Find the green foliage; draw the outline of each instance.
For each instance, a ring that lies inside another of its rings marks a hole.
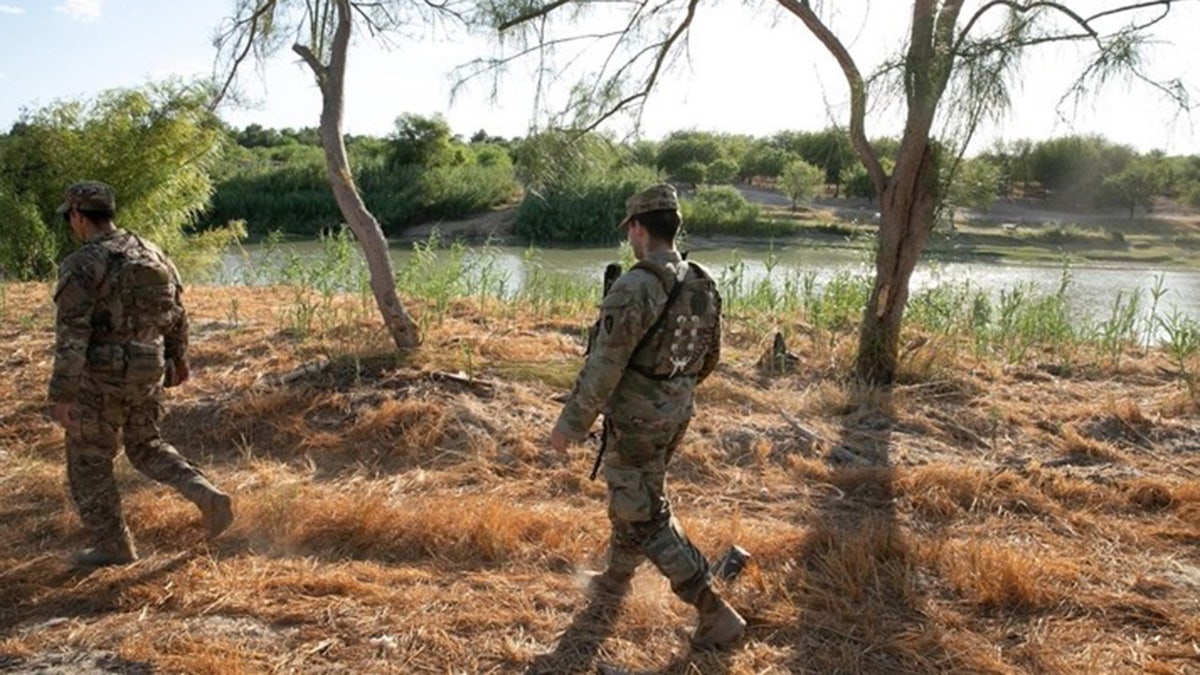
[[[844,184],[844,193],[846,197],[876,199],[875,188],[865,167],[860,164],[852,168]],[[881,156],[880,162],[886,174],[890,174],[894,168],[894,159],[889,156]]]
[[[1160,325],[1167,337],[1165,344],[1166,350],[1172,361],[1179,371],[1181,379],[1185,382],[1192,396],[1196,397],[1196,381],[1195,374],[1190,367],[1190,360],[1200,349],[1200,323],[1182,313],[1177,309],[1170,314],[1160,319]]]
[[[525,197],[518,212],[515,227],[516,233],[535,242],[576,243],[614,243],[622,233],[615,227],[624,217],[624,200],[632,193],[658,181],[658,176],[645,166],[627,164],[620,149],[600,136],[589,134],[577,137],[562,131],[547,131],[527,139],[517,154],[517,173],[526,185]]]
[[[847,197],[873,199],[875,198],[874,187],[869,174],[864,166],[859,165],[851,169],[844,182],[843,189],[843,194]]]
[[[1188,205],[1194,208],[1200,208],[1200,182],[1196,182],[1185,189],[1183,196],[1183,201]]]
[[[728,185],[734,183],[737,178],[740,168],[739,164],[733,159],[726,157],[721,157],[714,161],[706,167],[706,177],[708,182],[715,185]]]
[[[1168,181],[1168,169],[1165,162],[1156,157],[1135,157],[1120,172],[1103,178],[1103,185],[1129,205],[1131,219],[1138,204],[1149,206],[1152,198],[1164,188]]]
[[[826,172],[819,168],[802,160],[797,160],[787,165],[779,177],[777,187],[791,202],[791,207],[794,211],[800,203],[808,203],[823,193],[825,181]]]
[[[739,174],[737,158],[742,157],[750,146],[751,140],[747,137],[696,131],[676,131],[668,135],[658,147],[657,166],[669,176],[678,181],[692,183],[703,182],[687,180],[681,173],[688,164],[699,164],[706,167],[706,173],[715,170],[716,174],[707,174],[707,179],[714,182],[728,178],[730,183]]]
[[[1002,182],[1002,169],[998,164],[983,158],[962,160],[950,181],[947,193],[947,202],[952,207],[964,207],[980,209],[989,209],[994,203]]]
[[[498,204],[509,202],[518,195],[518,187],[514,179],[511,165],[504,154],[505,162],[493,156],[491,166],[472,164],[439,167],[422,172],[419,184],[419,211],[416,217],[423,220],[454,218],[482,211]]]
[[[859,163],[854,152],[847,132],[833,126],[818,132],[785,131],[777,133],[772,139],[773,145],[797,156],[812,166],[819,167],[824,173],[823,182],[839,186],[845,177],[844,173]]]
[[[1071,136],[1049,140],[1038,144],[1033,148],[1030,158],[1032,176],[1046,189],[1057,192],[1060,200],[1068,204],[1088,206],[1102,205],[1107,194],[1103,184],[1104,178],[1122,170],[1135,154],[1133,150],[1127,146],[1113,144],[1099,136]]]
[[[674,177],[677,181],[693,185],[700,185],[706,183],[708,178],[708,167],[704,164],[697,161],[685,163],[674,172]]]
[[[431,117],[426,117],[411,113],[404,113],[395,122],[395,132],[390,140],[389,169],[409,165],[418,165],[428,168],[457,165],[466,162],[460,143],[453,142],[450,127],[442,115],[438,114]]]
[[[703,186],[698,188],[694,196],[681,200],[681,210],[685,231],[694,234],[753,234],[758,224],[760,211],[758,207],[747,202],[745,198],[736,188],[729,186]]]
[[[22,116],[3,145],[0,157],[0,182],[20,203],[35,204],[43,224],[61,220],[53,213],[67,184],[78,180],[95,179],[112,184],[117,193],[118,225],[159,243],[185,271],[198,269],[213,261],[220,248],[239,235],[237,227],[222,228],[202,238],[188,232],[212,192],[210,172],[221,152],[224,134],[218,120],[207,108],[209,91],[202,87],[170,82],[138,88],[103,91],[94,101],[58,103]],[[55,257],[63,255],[72,246],[65,228],[48,228],[55,238]],[[45,253],[44,247],[19,256],[33,258]],[[34,245],[41,248],[46,242],[35,236]],[[21,217],[6,212],[0,218]]]
[[[751,145],[743,157],[741,167],[741,174],[742,178],[757,177],[778,177],[789,163],[801,158],[797,154],[776,146],[765,140],[760,140]]]
[[[55,236],[42,219],[35,204],[21,200],[0,185],[0,241],[5,242],[0,248],[0,279],[15,279],[24,280],[46,278],[50,276],[54,269],[56,246]],[[51,222],[61,228],[67,228],[60,218]]]
[[[630,162],[653,169],[656,167],[658,153],[659,151],[658,144],[649,140],[638,140],[629,145]]]
[[[263,127],[259,124],[252,123],[240,130],[236,130],[232,132],[233,139],[239,146],[247,148],[262,147],[274,147],[288,145],[300,145],[319,146],[320,142],[318,130],[309,126],[298,131],[290,128],[279,130]]]
[[[454,160],[431,168],[412,164],[395,165],[391,145],[382,139],[355,137],[346,144],[357,185],[366,204],[386,234],[398,234],[405,226],[430,219],[462,217],[512,200],[519,192],[508,150],[494,143],[452,144]],[[289,142],[280,145],[239,150],[218,168],[219,181],[212,205],[202,221],[207,224],[237,218],[247,221],[251,234],[261,238],[274,230],[311,237],[338,227],[344,221],[328,183],[323,149]]]
[[[327,182],[323,150],[318,147],[291,144],[283,146],[261,147],[243,151],[229,163],[236,166],[222,168],[227,175],[218,182],[211,205],[201,222],[207,225],[235,219],[244,219],[252,236],[261,237],[273,231],[313,235],[338,226],[342,219]],[[414,199],[402,191],[396,195]],[[369,192],[366,198],[368,206],[372,206]]]

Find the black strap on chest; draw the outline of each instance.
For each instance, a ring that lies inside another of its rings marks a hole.
[[[632,269],[641,269],[654,273],[663,284],[666,291],[667,278],[670,277],[672,285],[668,293],[668,297],[656,321],[644,334],[631,353],[631,357],[639,352],[661,329],[668,315],[669,311],[677,299],[686,280],[686,273],[683,281],[674,275],[663,273],[670,268],[641,261],[636,264]],[[628,366],[650,379],[670,379],[666,376],[658,376],[631,362]],[[688,272],[693,271],[691,262],[684,261],[688,268]]]

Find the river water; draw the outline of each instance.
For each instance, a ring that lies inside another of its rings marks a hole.
[[[1157,315],[1176,313],[1200,321],[1200,271],[1150,267],[1088,266],[1072,264],[1067,271],[1070,277],[1067,298],[1072,309],[1081,320],[1105,321],[1110,317],[1119,292],[1126,301],[1131,293],[1140,292],[1142,317],[1149,313],[1154,289],[1159,288]],[[766,278],[770,267],[772,279],[810,275],[818,288],[836,276],[851,273],[871,274],[869,255],[861,249],[802,246],[762,246],[750,244],[743,247],[692,251],[690,258],[706,265],[718,277],[736,272],[746,284]],[[1063,280],[1064,266],[1002,263],[983,260],[943,260],[924,258],[918,265],[910,288],[914,294],[941,284],[969,284],[973,290],[983,290],[994,296],[1024,284],[1045,295],[1056,292]],[[229,251],[224,257],[215,281],[226,284],[278,283],[288,262],[315,260],[329,256],[319,241],[306,241],[276,245],[252,244]],[[616,246],[603,248],[539,248],[535,253],[541,270],[599,285],[605,264],[619,259],[620,252]],[[506,277],[505,287],[511,292],[520,288],[528,271],[529,250],[520,247],[490,246],[467,251],[466,256],[487,256],[493,273]],[[392,247],[393,264],[398,271],[409,265],[415,254],[411,245]]]

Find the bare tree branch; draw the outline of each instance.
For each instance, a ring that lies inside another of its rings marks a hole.
[[[885,173],[874,150],[867,141],[864,125],[867,95],[862,76],[854,60],[841,42],[813,11],[809,0],[777,0],[781,5],[799,18],[836,59],[844,74],[850,89],[851,105],[849,132],[853,147],[866,168],[878,195],[882,192],[887,180]]]
[[[314,73],[318,82],[318,86],[322,86],[322,84],[327,78],[328,74],[326,66],[320,62],[318,58],[310,48],[306,45],[297,43],[292,46],[292,50],[301,57]]]
[[[613,105],[590,124],[580,131],[582,132],[592,131],[606,120],[634,101],[646,99],[656,84],[664,64],[673,46],[687,30],[693,21],[699,0],[689,0],[685,17],[667,39],[659,43],[659,49],[653,67],[642,88],[638,91]]]
[[[209,105],[209,111],[215,110],[225,97],[236,78],[241,65],[255,47],[259,26],[259,21],[266,15],[273,13],[276,6],[276,0],[268,0],[247,18],[243,20],[234,22],[229,29],[215,39],[218,50],[228,40],[240,34],[244,27],[246,31],[243,49],[238,50],[228,69],[228,73],[222,84],[214,95]]]
[[[522,23],[524,23],[536,18],[541,18],[547,16],[556,9],[575,1],[576,0],[554,0],[554,1],[525,13],[520,14],[501,23],[497,26],[497,30],[502,32]]]

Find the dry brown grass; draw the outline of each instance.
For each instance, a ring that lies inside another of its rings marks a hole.
[[[695,618],[651,568],[642,569],[621,605],[590,601],[579,572],[599,564],[607,540],[603,484],[586,480],[595,447],[575,447],[563,458],[547,450],[545,437],[579,363],[581,315],[561,318],[461,301],[428,329],[423,347],[403,357],[388,353],[386,335],[357,298],[337,299],[339,320],[303,340],[288,335],[284,313],[295,296],[287,289],[192,289],[194,381],[169,396],[166,436],[235,495],[238,520],[221,540],[206,543],[192,506],[118,462],[124,505],[144,558],[132,566],[83,573],[67,568],[62,556],[85,542],[65,494],[60,433],[46,420],[44,394],[53,341],[46,285],[9,285],[0,330],[6,348],[0,378],[0,671],[43,668],[200,673],[321,672],[595,672],[602,664],[637,673],[1080,673],[1200,671],[1200,465],[1196,405],[1162,369],[1159,355],[1125,357],[1119,370],[1106,370],[1102,359],[1059,378],[1031,363],[1008,367],[958,355],[947,340],[914,341],[906,354],[900,384],[888,391],[849,386],[840,378],[853,352],[853,335],[829,336],[795,325],[789,347],[802,358],[793,374],[764,374],[755,365],[770,336],[731,316],[725,363],[699,393],[699,412],[670,476],[677,513],[701,548],[714,555],[735,541],[753,552],[753,563],[727,593],[751,623],[745,641],[727,652],[692,652],[683,636]],[[287,375],[314,361],[329,364],[308,374]]]

